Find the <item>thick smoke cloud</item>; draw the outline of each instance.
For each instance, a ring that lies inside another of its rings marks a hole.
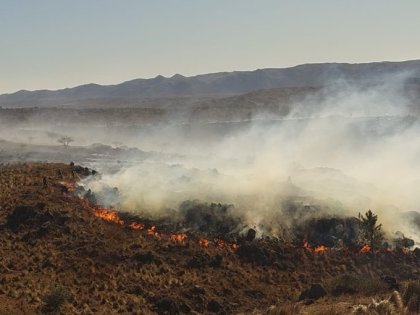
[[[308,215],[355,215],[370,208],[377,213],[388,232],[399,230],[411,237],[419,237],[417,229],[406,222],[402,213],[406,211],[418,211],[420,196],[415,192],[420,176],[420,152],[419,123],[412,114],[412,105],[404,91],[404,84],[411,77],[411,73],[386,74],[375,82],[364,85],[344,80],[329,83],[322,90],[292,105],[288,116],[280,118],[262,114],[254,119],[248,127],[211,140],[203,136],[199,145],[194,141],[189,142],[188,137],[194,138],[194,134],[184,136],[178,143],[175,137],[162,148],[157,140],[155,150],[179,153],[179,158],[160,161],[148,161],[123,169],[116,174],[103,176],[101,181],[90,183],[93,190],[100,191],[102,186],[118,187],[121,193],[121,207],[125,210],[159,216],[167,214],[170,208],[176,210],[184,200],[194,200],[232,204],[234,214],[242,216],[247,224],[259,227],[260,231],[278,235],[295,220]],[[154,138],[160,137],[157,129]]]
[[[240,217],[244,225],[255,226],[259,233],[282,236],[289,226],[308,217],[330,215],[354,216],[369,209],[379,214],[380,220],[389,233],[399,230],[408,236],[420,239],[419,227],[406,212],[419,211],[420,197],[417,191],[420,175],[420,125],[417,118],[419,105],[405,88],[415,74],[406,72],[384,74],[379,77],[362,80],[348,80],[344,77],[333,82],[327,80],[322,88],[314,88],[313,93],[295,99],[279,112],[288,114],[284,116],[262,111],[246,120],[192,120],[193,115],[184,108],[172,117],[166,113],[160,123],[136,125],[132,122],[125,125],[107,126],[107,120],[91,120],[78,113],[67,119],[51,119],[54,110],[43,112],[33,111],[33,115],[18,124],[2,125],[1,136],[9,140],[46,145],[57,144],[57,137],[68,134],[74,138],[74,145],[89,145],[97,142],[122,148],[118,154],[119,164],[111,170],[99,152],[87,165],[96,168],[103,174],[100,180],[89,181],[85,184],[100,196],[103,203],[109,203],[110,199],[106,192],[113,187],[118,187],[120,194],[118,208],[149,216],[176,216],[182,214],[182,203],[187,200],[196,200],[200,202],[229,204],[228,211],[235,217]],[[137,153],[123,147],[128,146],[154,153],[139,159]],[[114,113],[124,113],[130,119],[131,111],[118,110]],[[100,146],[91,148],[99,151]]]

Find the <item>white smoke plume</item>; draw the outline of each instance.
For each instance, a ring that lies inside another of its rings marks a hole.
[[[320,91],[291,105],[289,116],[280,119],[269,115],[260,115],[246,128],[215,138],[203,136],[197,144],[195,134],[168,134],[167,129],[156,130],[152,137],[155,143],[147,143],[143,136],[139,135],[143,142],[136,144],[141,148],[143,144],[156,151],[178,153],[177,158],[140,162],[111,175],[104,174],[100,180],[88,183],[95,192],[104,187],[118,187],[121,194],[121,206],[123,210],[152,215],[165,215],[169,209],[176,209],[184,200],[197,200],[233,204],[235,213],[243,216],[250,225],[287,224],[289,218],[283,214],[285,205],[289,200],[300,200],[302,205],[318,205],[322,213],[353,215],[370,209],[379,214],[379,218],[388,232],[399,230],[408,236],[420,239],[418,227],[411,228],[404,219],[403,212],[419,210],[420,195],[416,192],[420,177],[420,124],[412,112],[412,105],[404,91],[404,83],[411,77],[410,73],[385,74],[374,83],[364,85],[346,81],[330,82]]]

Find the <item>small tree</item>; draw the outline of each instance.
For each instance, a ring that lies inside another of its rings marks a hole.
[[[384,235],[381,229],[383,224],[377,224],[378,216],[374,214],[370,209],[363,215],[359,213],[358,219],[359,218],[360,231],[360,235],[362,240],[365,244],[369,245],[372,250],[381,246],[384,238]]]
[[[63,145],[63,146],[67,148],[68,147],[70,143],[74,141],[75,140],[68,136],[63,136],[61,137],[57,140],[57,141]]]

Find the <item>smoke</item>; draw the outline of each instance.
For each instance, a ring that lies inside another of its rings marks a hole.
[[[420,197],[415,191],[420,177],[420,151],[419,124],[415,116],[411,116],[413,105],[405,91],[405,82],[414,75],[406,72],[383,75],[373,83],[363,84],[341,80],[330,82],[321,90],[291,104],[291,110],[286,117],[275,117],[263,112],[244,128],[213,138],[213,134],[203,134],[198,145],[192,128],[192,134],[181,134],[167,135],[166,130],[156,131],[152,138],[167,137],[167,141],[157,141],[154,150],[179,153],[178,159],[142,162],[111,175],[104,174],[101,180],[87,184],[95,191],[100,191],[104,187],[119,187],[122,209],[152,216],[165,216],[169,210],[178,211],[185,200],[195,200],[231,204],[233,214],[242,218],[247,224],[280,236],[284,228],[303,218],[323,215],[354,216],[369,209],[377,213],[386,230],[390,232],[400,230],[408,236],[420,239],[418,229],[410,227],[402,212],[417,211]]]
[[[68,134],[75,139],[74,145],[85,145],[98,142],[113,146],[113,151],[118,158],[118,171],[109,168],[100,150],[107,151],[99,146],[92,146],[88,164],[102,172],[102,179],[86,182],[87,187],[99,194],[102,203],[115,203],[115,187],[119,189],[118,207],[124,210],[155,217],[185,215],[185,205],[220,203],[229,205],[221,220],[228,214],[239,219],[244,225],[256,227],[258,234],[282,236],[288,228],[300,221],[318,216],[353,216],[370,209],[379,215],[379,219],[389,233],[400,230],[408,237],[420,238],[418,226],[406,212],[419,211],[420,196],[416,191],[420,178],[420,125],[417,119],[419,104],[407,86],[417,74],[408,72],[388,73],[364,80],[349,80],[344,77],[340,80],[326,81],[322,88],[315,88],[290,100],[289,104],[279,103],[277,115],[273,109],[257,112],[246,118],[234,119],[234,113],[224,119],[213,113],[208,116],[196,108],[189,112],[187,106],[170,110],[148,109],[138,113],[126,108],[114,109],[111,119],[98,109],[79,111],[34,110],[13,127],[22,129],[15,133],[8,129],[1,130],[3,136],[8,135],[11,140],[57,146],[57,137]],[[125,146],[155,152],[139,159],[138,152]],[[237,108],[242,104],[233,104],[231,113]],[[146,117],[153,117],[151,124]]]

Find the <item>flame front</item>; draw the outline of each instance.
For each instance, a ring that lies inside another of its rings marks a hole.
[[[313,249],[311,245],[305,240],[303,244],[303,248],[307,249],[305,250],[313,251],[314,253],[318,253],[323,252],[329,249],[327,246],[323,245],[319,245],[317,246]]]
[[[329,249],[327,248],[329,247],[322,245],[320,245],[318,246],[314,249],[315,254],[316,253],[323,252]]]
[[[171,234],[170,236],[170,240],[173,242],[184,243],[184,242],[187,237],[187,235],[183,233],[179,233],[181,234]]]
[[[310,250],[312,249],[309,243],[305,240],[303,246],[305,249]]]
[[[124,225],[124,221],[120,219],[120,218],[117,212],[116,211],[102,208],[94,208],[93,211],[94,215],[106,221],[115,223],[120,225]]]
[[[215,246],[221,249],[225,249],[236,250],[239,248],[239,245],[235,243],[229,243],[221,239],[214,239],[214,242]]]
[[[117,211],[112,209],[102,208],[96,205],[94,205],[86,198],[80,198],[80,201],[83,206],[91,210],[95,216],[105,221],[117,224],[126,226],[131,229],[135,231],[140,231],[145,230],[145,224],[138,222],[125,223],[120,217]],[[185,233],[173,234],[162,234],[158,232],[156,226],[152,226],[146,230],[147,234],[151,235],[163,240],[163,239],[171,241],[175,243],[183,244],[186,242],[187,236]],[[218,248],[230,250],[234,251],[238,249],[239,245],[235,243],[228,243],[221,239],[214,239],[212,244]],[[210,241],[206,239],[199,239],[198,244],[202,247],[206,248],[210,246]],[[68,182],[62,182],[61,184],[66,187],[67,187],[70,192],[71,188],[75,189],[74,183]]]
[[[157,237],[160,237],[160,234],[157,232],[156,227],[157,226],[154,226],[150,227],[147,231],[147,232],[149,235],[153,235]]]
[[[136,230],[143,230],[145,226],[144,224],[135,222],[132,222],[129,226],[131,229]]]
[[[367,253],[371,251],[371,247],[367,244],[366,244],[360,249],[359,253]]]

